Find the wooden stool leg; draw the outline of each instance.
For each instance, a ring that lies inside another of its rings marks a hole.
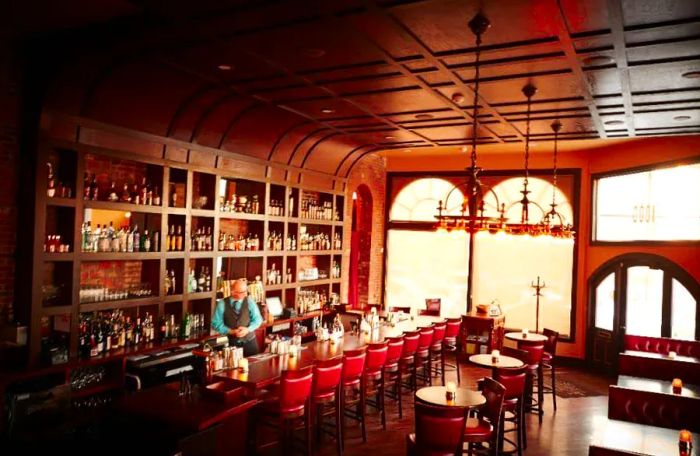
[[[361,427],[363,442],[367,442],[366,435],[366,399],[365,395],[366,387],[366,381],[363,375],[361,382],[360,401],[359,405],[360,409]]]
[[[343,439],[344,437],[342,433],[343,411],[342,401],[340,389],[336,394],[335,419],[336,433],[336,437],[337,455],[342,456],[343,454]]]
[[[543,370],[541,362],[538,369],[538,399],[538,406],[537,410],[538,414],[539,422],[541,425],[543,418],[543,409],[544,395],[544,391]]]
[[[446,383],[445,382],[445,353],[443,349],[440,353],[441,373],[442,381],[442,383],[443,387]]]
[[[307,455],[311,456],[313,454],[312,445],[312,410],[310,402],[307,405],[305,413],[305,423],[306,443],[306,447]]]
[[[382,370],[381,377],[381,384],[379,389],[380,393],[379,404],[381,408],[380,412],[381,414],[382,429],[386,431],[386,424],[385,401],[385,375]]]
[[[396,394],[398,402],[399,416],[400,420],[402,417],[402,390],[401,383],[402,379],[401,370],[399,370],[399,371],[396,378],[395,386]]]
[[[557,410],[556,395],[556,369],[554,364],[554,360],[552,360],[551,369],[551,388],[552,390],[553,406],[555,412]]]

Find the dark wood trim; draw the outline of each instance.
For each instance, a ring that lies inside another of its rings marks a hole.
[[[661,336],[670,338],[672,335],[672,275],[665,270],[663,274],[662,309]]]

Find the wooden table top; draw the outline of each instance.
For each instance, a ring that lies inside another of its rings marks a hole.
[[[446,397],[446,386],[429,386],[417,390],[416,394],[416,398],[423,402],[433,405],[441,406],[472,407],[483,405],[486,401],[485,397],[480,392],[457,387],[454,400],[448,401]]]
[[[476,354],[469,357],[469,361],[480,366],[490,368],[516,368],[520,367],[524,365],[524,363],[516,358],[500,355],[498,363],[494,363],[491,354]]]
[[[658,393],[672,394],[674,395],[696,399],[700,399],[700,386],[691,384],[684,383],[680,394],[676,394],[673,392],[672,383],[669,381],[629,376],[625,375],[619,375],[617,382],[617,386],[629,389]]]
[[[679,430],[669,429],[604,418],[594,422],[594,426],[590,444],[605,448],[621,450],[635,454],[652,455],[678,455],[678,444]],[[698,455],[700,435],[692,432],[693,443],[693,455]]]
[[[206,429],[254,406],[258,402],[254,400],[247,400],[241,396],[240,400],[233,404],[225,404],[220,401],[210,400],[202,396],[198,386],[193,386],[191,396],[179,396],[179,381],[149,388],[132,395],[127,395],[116,404],[117,410],[139,417],[159,422],[175,430],[185,433],[197,432]]]
[[[528,342],[526,341],[537,342],[542,342],[547,341],[547,337],[543,335],[535,333],[529,333],[525,337],[522,332],[510,332],[505,334],[505,337],[511,340],[517,341],[521,341]]]

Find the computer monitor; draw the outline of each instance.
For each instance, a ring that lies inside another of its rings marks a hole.
[[[265,299],[268,311],[273,317],[280,317],[283,313],[283,307],[281,301],[279,297],[268,297]]]

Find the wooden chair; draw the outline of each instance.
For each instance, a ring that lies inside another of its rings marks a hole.
[[[547,337],[547,341],[545,341],[544,351],[542,361],[543,374],[544,373],[549,371],[550,381],[549,385],[543,385],[543,394],[552,394],[553,407],[555,411],[557,410],[556,397],[556,371],[555,360],[556,348],[560,334],[556,331],[545,328],[542,334]]]
[[[415,433],[408,434],[406,438],[407,446],[407,455],[415,456],[456,455],[461,455],[465,428],[467,409],[456,407],[441,407],[428,405],[415,400]]]
[[[467,444],[467,449],[469,456],[474,452],[487,454],[491,456],[497,456],[501,443],[500,439],[501,433],[499,432],[505,394],[505,387],[490,377],[485,377],[482,382],[482,393],[486,398],[486,402],[479,411],[477,418],[468,418],[464,432],[464,443]],[[488,449],[482,446],[483,443],[488,443]]]

